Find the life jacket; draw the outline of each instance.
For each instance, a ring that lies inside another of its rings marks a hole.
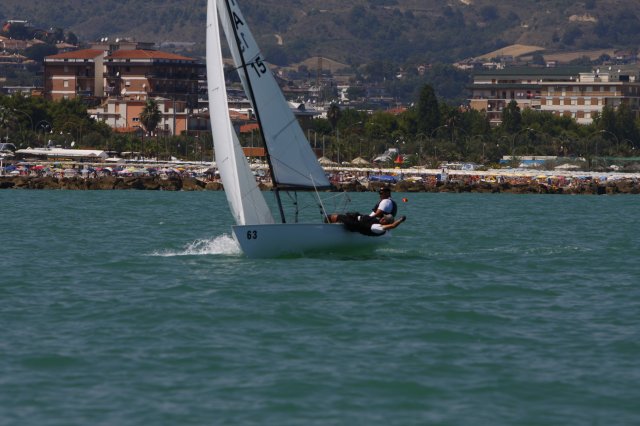
[[[395,201],[393,199],[389,198],[392,204],[392,211],[389,213],[391,214],[395,217],[397,213],[397,205]],[[378,210],[379,205],[380,205],[381,200],[374,206],[373,210],[374,212]]]

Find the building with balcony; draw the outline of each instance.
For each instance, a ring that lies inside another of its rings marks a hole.
[[[96,104],[113,97],[138,101],[150,98],[161,97],[178,101],[183,101],[191,108],[196,108],[198,99],[198,82],[204,74],[204,65],[199,63],[194,59],[170,53],[152,50],[150,44],[116,39],[115,43],[104,39],[97,43],[93,43],[92,48],[62,53],[46,57],[44,61],[44,75],[45,97],[52,100],[82,98],[89,104]]]
[[[146,104],[146,100],[125,99],[117,97],[108,98],[108,99],[97,108],[89,110],[89,114],[98,121],[104,122],[111,127],[117,132],[126,133],[143,132],[144,130],[140,121],[140,116]],[[155,130],[155,134],[168,135],[178,135],[189,132],[191,130],[197,130],[198,124],[198,118],[192,114],[184,101],[178,101],[162,98],[155,98],[159,110],[161,114],[161,118]]]
[[[53,55],[46,57],[44,63],[44,90],[45,98],[52,100],[70,99],[81,98],[89,103],[95,103],[104,97],[104,63],[105,52],[97,49],[85,49]]]
[[[105,122],[118,131],[136,131],[140,130],[139,117],[146,100],[152,98],[157,101],[162,114],[162,120],[156,131],[176,135],[189,130],[189,116],[198,105],[199,83],[204,78],[205,66],[194,59],[170,53],[153,50],[151,44],[118,39],[111,41],[106,38],[86,49],[62,53],[46,57],[44,62],[45,68],[44,75],[45,97],[53,100],[81,98],[90,108],[90,113],[97,119]]]
[[[601,112],[605,105],[615,108],[623,102],[627,103],[637,115],[640,108],[639,98],[640,82],[637,69],[632,68],[594,69],[587,67],[559,67],[555,68],[529,67],[508,67],[503,69],[491,70],[482,70],[475,73],[473,83],[469,88],[471,92],[469,103],[471,108],[485,113],[492,125],[499,125],[502,121],[502,110],[514,99],[520,108],[551,112],[556,115],[573,117],[579,124],[590,124],[596,112]]]
[[[185,102],[189,108],[196,108],[198,104],[198,82],[204,74],[204,65],[200,64],[194,59],[175,54],[152,50],[137,49],[133,50],[127,50],[119,49],[105,57],[105,95],[111,97],[119,97],[130,100],[144,100],[148,98],[160,97]]]

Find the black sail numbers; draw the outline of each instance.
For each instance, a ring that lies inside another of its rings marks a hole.
[[[244,21],[238,15],[235,10],[232,10],[232,18],[233,24],[235,28],[238,39],[239,45],[239,49],[242,54],[249,49],[250,46],[242,29],[245,25]],[[266,65],[260,55],[258,55],[252,60],[247,62],[247,66],[252,68],[258,77],[262,77],[267,71]],[[237,6],[234,0],[230,0],[230,3],[235,7]]]

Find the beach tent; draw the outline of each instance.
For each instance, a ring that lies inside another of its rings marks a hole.
[[[580,167],[580,166],[572,164],[567,163],[555,167],[554,169],[557,170],[572,170],[579,169]]]
[[[339,164],[323,156],[318,159],[319,163],[324,166],[334,166]]]
[[[370,165],[370,162],[361,157],[358,157],[351,161],[351,164],[356,165]]]

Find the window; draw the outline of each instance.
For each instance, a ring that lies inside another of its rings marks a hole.
[[[135,122],[139,122],[140,120],[140,118],[138,117],[133,117],[132,121]]]
[[[63,80],[63,86],[64,88],[68,88],[69,86],[69,81],[67,80]]]

